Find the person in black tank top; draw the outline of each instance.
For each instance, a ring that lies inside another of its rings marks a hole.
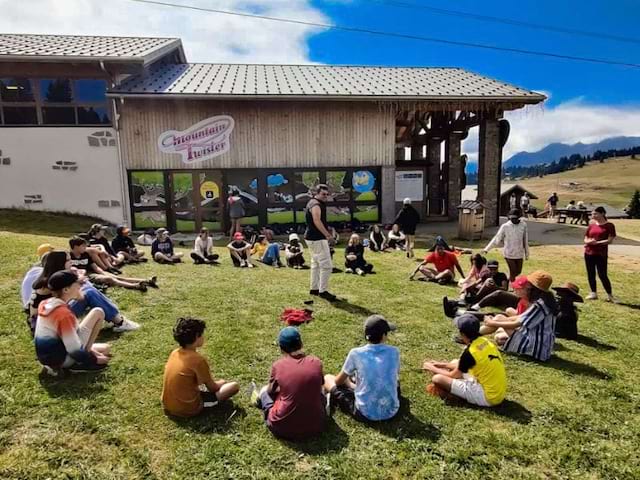
[[[329,190],[327,185],[321,184],[315,187],[315,195],[307,204],[305,211],[306,228],[305,235],[305,239],[309,247],[311,255],[311,267],[310,294],[319,296],[327,300],[332,301],[336,300],[336,296],[328,292],[329,278],[333,268],[329,245],[329,241],[334,240],[327,225],[326,212],[326,201],[329,196]]]

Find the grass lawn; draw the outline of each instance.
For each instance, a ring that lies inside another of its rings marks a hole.
[[[450,340],[455,331],[441,313],[441,296],[455,294],[455,288],[405,280],[415,263],[398,254],[367,254],[379,274],[363,277],[333,274],[331,289],[347,300],[334,306],[320,300],[313,307],[315,320],[301,328],[306,350],[322,358],[326,372],[338,372],[349,349],[362,344],[362,320],[371,312],[380,312],[400,326],[390,341],[401,349],[403,405],[398,419],[374,427],[362,425],[337,411],[322,438],[298,445],[273,438],[244,393],[209,416],[176,422],[164,416],[159,400],[164,362],[175,346],[170,333],[177,316],[192,315],[207,320],[207,339],[202,351],[209,359],[215,375],[247,384],[266,382],[272,362],[280,355],[274,341],[281,325],[277,318],[284,307],[301,307],[308,288],[308,271],[269,268],[233,269],[225,254],[219,267],[180,265],[174,267],[149,264],[127,267],[126,273],[138,276],[159,275],[161,289],[142,293],[113,289],[109,292],[127,316],[143,324],[142,330],[118,336],[105,329],[99,340],[113,342],[114,358],[108,370],[96,375],[79,375],[58,379],[41,376],[19,301],[19,282],[35,257],[35,247],[46,241],[61,249],[72,232],[85,231],[90,222],[66,216],[0,211],[0,309],[0,479],[166,479],[235,478],[260,479],[323,478],[548,479],[639,478],[640,387],[637,380],[638,308],[595,302],[580,306],[580,342],[558,341],[556,357],[544,364],[506,356],[509,379],[508,400],[499,408],[485,410],[445,403],[424,393],[426,376],[417,369],[425,358],[451,359],[460,355],[461,347]],[[558,282],[573,280],[586,290],[580,247],[534,247],[526,269],[547,268]],[[611,271],[615,292],[625,304],[638,304],[637,271],[616,266]],[[337,260],[344,254],[338,247]]]

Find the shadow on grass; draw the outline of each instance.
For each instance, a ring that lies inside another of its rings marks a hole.
[[[447,405],[456,408],[482,411],[483,412],[509,420],[519,424],[525,425],[530,423],[532,418],[532,413],[525,407],[519,403],[511,400],[505,400],[499,405],[495,407],[489,408],[472,405],[460,399],[456,399],[454,400],[447,400]]]
[[[376,313],[368,308],[353,304],[344,299],[339,299],[331,303],[333,306],[346,312],[363,317],[367,317]]]
[[[68,373],[64,373],[57,377],[53,377],[44,372],[44,370],[39,373],[39,381],[43,388],[48,392],[51,397],[78,398],[89,398],[105,391],[105,388],[102,382],[104,379],[104,371],[93,373],[80,373],[76,374]]]
[[[622,302],[618,302],[617,305],[623,306],[628,308],[636,310],[640,310],[640,304],[633,304]]]
[[[191,430],[198,433],[221,433],[233,428],[233,420],[237,418],[242,418],[246,416],[246,411],[241,407],[236,405],[231,401],[226,401],[213,408],[206,409],[200,414],[194,417],[187,418],[177,417],[169,415],[167,417],[175,423],[179,427]]]
[[[512,355],[522,361],[567,372],[573,374],[604,380],[611,380],[613,376],[590,365],[561,358],[555,355],[545,362],[522,356]]]
[[[579,334],[575,342],[580,344],[594,348],[598,350],[607,350],[605,351],[617,350],[617,347],[607,344],[599,342],[598,340],[581,334]]]
[[[439,430],[436,426],[424,422],[413,415],[410,408],[411,403],[409,399],[400,396],[400,408],[398,414],[390,420],[379,422],[363,422],[364,424],[386,436],[400,440],[408,438],[425,440],[435,442],[439,439],[441,434]]]
[[[305,441],[297,442],[282,440],[281,441],[293,449],[309,455],[320,455],[330,453],[338,453],[348,446],[349,442],[349,437],[339,426],[331,416],[327,421],[326,429],[319,436]]]

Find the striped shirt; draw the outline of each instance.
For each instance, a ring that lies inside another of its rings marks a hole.
[[[542,299],[537,299],[520,317],[522,324],[508,339],[502,348],[506,352],[529,356],[541,361],[545,361],[549,359],[553,353],[555,338],[555,330],[556,316],[552,310],[546,305]]]

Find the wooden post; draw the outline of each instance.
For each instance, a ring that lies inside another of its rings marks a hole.
[[[429,139],[427,146],[428,172],[427,176],[428,194],[428,215],[430,216],[442,214],[440,183],[441,165],[441,139]]]
[[[478,180],[478,194],[477,198],[485,207],[485,225],[494,226],[499,224],[499,208],[498,201],[500,189],[500,176],[501,162],[499,130],[499,124],[497,116],[495,112],[489,113],[483,113],[483,117],[480,122],[479,133]]]
[[[451,132],[446,140],[445,148],[446,156],[447,176],[447,214],[450,220],[456,219],[458,215],[458,206],[461,202],[461,175],[462,175],[460,158],[461,154],[461,134]]]

